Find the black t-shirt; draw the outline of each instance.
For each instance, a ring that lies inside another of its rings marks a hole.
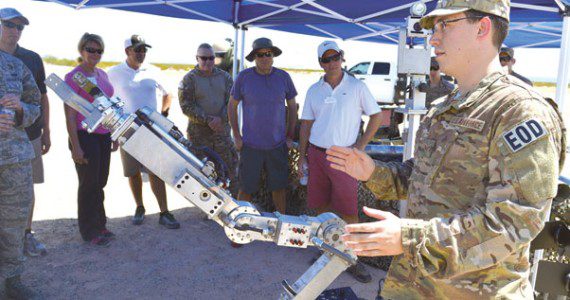
[[[14,53],[14,56],[20,59],[30,70],[40,91],[41,94],[46,94],[47,92],[46,86],[44,82],[45,80],[45,72],[43,62],[40,56],[36,53],[30,50],[23,48],[18,45]],[[33,124],[26,128],[26,132],[30,140],[38,139],[41,135],[43,126],[43,114],[40,114],[40,116]]]

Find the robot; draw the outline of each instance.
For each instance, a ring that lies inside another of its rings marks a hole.
[[[194,147],[182,134],[171,121],[157,112],[145,107],[132,114],[125,114],[122,109],[123,103],[118,97],[108,97],[93,83],[81,73],[76,73],[73,79],[81,88],[94,97],[94,101],[91,103],[77,95],[63,80],[53,73],[46,79],[46,83],[66,104],[86,117],[81,126],[90,133],[100,126],[111,131],[111,140],[119,142],[123,150],[130,154],[148,169],[208,216],[213,221],[223,227],[226,235],[233,242],[243,244],[259,241],[272,242],[280,246],[299,248],[316,247],[324,252],[318,259],[294,284],[289,284],[285,279],[282,283],[284,290],[279,299],[315,299],[344,271],[358,260],[356,255],[344,245],[340,238],[344,233],[345,222],[333,213],[325,213],[315,217],[282,215],[277,212],[273,213],[259,212],[252,203],[234,200],[227,190],[228,182],[225,178],[226,170],[223,163],[216,154],[203,148]],[[206,157],[201,160],[198,156]]]

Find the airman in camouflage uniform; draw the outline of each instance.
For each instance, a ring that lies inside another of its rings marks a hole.
[[[237,196],[238,185],[236,176],[237,158],[237,153],[230,136],[230,128],[227,118],[227,105],[233,82],[230,75],[226,72],[214,67],[214,50],[209,44],[201,44],[198,49],[196,57],[198,63],[196,67],[185,75],[179,86],[179,98],[182,111],[189,119],[187,132],[189,140],[195,145],[208,147],[219,154],[228,167],[231,184],[230,189],[233,195]]]
[[[529,245],[543,227],[553,199],[556,195],[558,178],[565,156],[565,128],[555,104],[544,99],[529,86],[501,71],[497,55],[493,54],[501,43],[491,39],[496,27],[491,18],[499,17],[508,22],[509,0],[479,1],[457,0],[439,2],[436,10],[422,19],[423,28],[435,28],[431,42],[443,70],[458,79],[459,88],[446,98],[438,99],[421,124],[416,137],[415,158],[403,163],[375,163],[364,154],[352,149],[331,149],[329,158],[338,168],[364,181],[379,199],[408,199],[407,219],[401,219],[392,214],[378,210],[365,209],[366,213],[380,220],[374,223],[347,225],[348,234],[342,238],[358,255],[370,256],[397,255],[392,263],[381,296],[390,299],[477,299],[485,298],[533,299],[533,290],[529,280]],[[463,82],[480,70],[482,79],[471,85]],[[471,44],[461,49],[478,49],[463,53],[453,45],[461,40]],[[464,62],[454,56],[478,59],[466,71]],[[483,15],[473,17],[472,12]]]
[[[426,93],[426,108],[431,108],[433,101],[437,99],[448,95],[455,89],[454,85],[441,77],[440,69],[438,64],[434,57],[431,57],[430,72],[428,86]]]
[[[40,115],[40,92],[29,69],[17,58],[0,50],[0,193],[0,278],[6,279],[6,294],[11,297],[23,295],[32,299],[36,294],[23,286],[20,281],[20,275],[23,270],[23,239],[33,195],[33,190],[31,160],[34,156],[34,151],[26,133],[25,128],[31,125]]]

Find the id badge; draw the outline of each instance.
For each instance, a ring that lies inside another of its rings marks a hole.
[[[328,96],[330,97],[326,97],[324,101],[325,104],[331,104],[336,103],[337,99],[336,101],[336,98],[332,97]]]

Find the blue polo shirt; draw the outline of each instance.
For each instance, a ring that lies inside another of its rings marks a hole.
[[[257,149],[265,150],[274,149],[282,145],[286,140],[286,101],[296,97],[297,92],[290,76],[286,71],[275,68],[267,75],[260,74],[253,68],[248,68],[239,73],[237,77],[231,92],[232,97],[237,100],[242,102],[243,118],[242,130],[243,142],[246,146]]]

